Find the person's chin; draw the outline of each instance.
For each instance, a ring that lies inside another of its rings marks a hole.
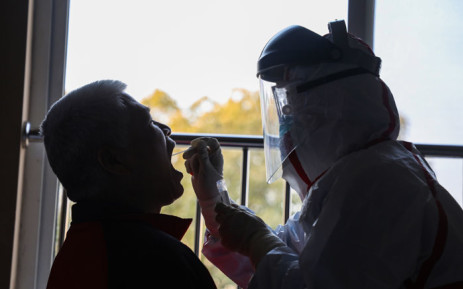
[[[182,186],[181,181],[183,179],[183,175],[181,172],[174,169],[173,184],[172,196],[174,197],[174,201],[175,200],[179,198],[183,195],[184,191],[184,187]]]
[[[183,195],[184,191],[184,189],[180,182],[181,181],[175,181],[171,183],[171,186],[168,195],[168,200],[166,200],[166,204],[164,205],[169,205],[173,203]]]
[[[178,182],[176,187],[173,191],[173,194],[172,194],[174,198],[174,201],[181,197],[182,196],[184,192],[184,187],[180,184],[182,183]]]

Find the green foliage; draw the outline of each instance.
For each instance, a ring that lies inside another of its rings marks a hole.
[[[181,115],[181,112],[175,100],[171,98],[168,94],[161,90],[156,89],[151,95],[141,101],[143,105],[150,107],[152,116],[157,120],[164,123],[169,123],[171,118],[178,115]]]
[[[262,135],[262,126],[260,112],[259,93],[248,91],[244,89],[235,89],[233,93],[234,97],[223,104],[216,103],[205,97],[198,100],[185,111],[180,110],[174,100],[164,92],[157,90],[141,102],[151,108],[153,118],[165,123],[171,127],[173,132],[225,134],[239,134]],[[284,201],[284,182],[280,180],[270,185],[265,182],[265,167],[263,151],[257,149],[249,150],[249,178],[248,182],[249,190],[248,202],[251,209],[272,227],[283,223]],[[186,218],[195,218],[196,200],[189,176],[184,167],[184,161],[180,154],[172,158],[172,162],[175,168],[181,171],[184,175],[182,182],[184,189],[184,195],[171,205],[163,208],[162,212]],[[237,203],[241,203],[241,184],[243,160],[243,151],[239,149],[222,148],[225,162],[224,167],[224,175],[231,198]],[[201,259],[212,274],[218,288],[236,288],[236,285],[201,255]],[[194,248],[194,225],[192,225],[182,241],[192,249]],[[176,148],[174,152],[185,149],[185,147]]]

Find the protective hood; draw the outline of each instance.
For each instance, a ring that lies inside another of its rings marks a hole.
[[[304,124],[304,119],[317,117],[321,110],[310,101],[304,98],[311,97],[315,88],[324,88],[337,85],[338,81],[344,79],[353,79],[357,76],[371,75],[375,80],[379,75],[381,59],[375,56],[367,44],[354,36],[347,33],[344,20],[329,22],[330,34],[323,37],[301,26],[291,26],[277,33],[267,44],[264,48],[259,59],[257,75],[260,83],[261,106],[264,140],[264,150],[266,162],[267,182],[270,183],[283,176],[283,167],[297,173],[290,176],[287,171],[285,179],[291,183],[290,179],[301,181],[296,187],[310,186],[314,179],[305,172],[302,165],[306,161],[297,156],[296,148],[308,142],[305,138],[309,136],[300,127],[314,126],[310,123]],[[340,112],[337,102],[332,109],[328,106],[323,108],[323,114],[332,119],[332,115]],[[343,92],[337,96],[330,96],[328,92],[317,92],[313,95],[325,95],[329,104],[348,92]],[[302,116],[296,122],[296,114]],[[356,108],[360,111],[364,108],[360,106]],[[288,166],[289,162],[293,168]]]
[[[400,124],[398,112],[392,95],[389,89],[381,79],[370,74],[361,74],[344,78],[318,86],[299,94],[294,99],[294,124],[291,131],[291,136],[298,145],[293,153],[296,154],[305,173],[311,181],[315,180],[333,165],[337,160],[350,153],[370,146],[385,140],[396,139],[399,132]],[[321,64],[318,73],[326,73],[330,66]]]
[[[292,26],[276,34],[265,46],[258,62],[258,76],[260,84],[261,106],[264,134],[264,150],[266,159],[267,181],[271,182],[282,176],[303,197],[313,183],[336,161],[349,153],[369,146],[380,141],[397,138],[400,124],[397,110],[391,93],[379,77],[381,59],[376,57],[368,45],[360,39],[347,33],[344,21],[329,22],[330,35],[321,36],[301,26]]]

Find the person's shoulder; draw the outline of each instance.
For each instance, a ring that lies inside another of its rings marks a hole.
[[[154,279],[158,286],[168,286],[165,288],[215,288],[213,281],[208,271],[191,249],[175,238],[145,222],[137,222],[130,221],[126,222],[117,222],[105,226],[110,227],[106,232],[108,243],[108,255],[113,256],[113,262],[114,266],[119,268],[118,271],[138,279],[141,287],[141,285]]]
[[[370,203],[370,201],[379,203],[383,205],[389,204],[393,206],[398,202],[409,204],[415,202],[417,198],[422,199],[423,203],[428,197],[429,193],[429,188],[424,180],[424,174],[421,168],[413,156],[398,141],[387,141],[353,153],[340,160],[327,174],[327,179],[323,180],[326,187],[341,194],[345,193],[347,198],[363,201]]]
[[[176,251],[192,253],[190,249],[180,241],[168,234],[158,229],[143,221],[117,221],[115,222],[109,222],[104,225],[105,231],[105,235],[108,241],[120,242],[126,245],[134,244],[135,246],[129,249],[133,251],[154,252],[158,254],[172,254],[172,251]]]
[[[420,168],[418,164],[411,153],[406,150],[398,141],[386,141],[364,149],[356,151],[347,155],[338,161],[333,168],[336,174],[342,173],[353,179],[371,177],[378,179],[395,177],[393,178],[403,178],[418,174],[421,175],[421,171],[416,171]]]

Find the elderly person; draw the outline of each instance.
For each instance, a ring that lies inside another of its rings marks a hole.
[[[118,81],[105,80],[89,84],[69,93],[54,104],[48,113],[41,127],[47,154],[51,167],[66,190],[68,198],[75,203],[72,208],[72,223],[63,246],[56,257],[49,278],[47,288],[216,288],[208,271],[189,248],[180,242],[192,220],[160,214],[161,208],[172,203],[183,194],[182,173],[174,169],[170,161],[175,143],[170,137],[171,131],[169,127],[152,119],[148,109],[124,92],[126,85]]]

